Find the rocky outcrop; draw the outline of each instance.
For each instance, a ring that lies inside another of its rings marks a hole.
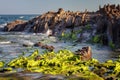
[[[72,34],[72,32],[76,33],[76,32],[80,30],[82,30],[82,32],[79,32],[77,36],[79,41],[87,39],[86,38],[86,33],[91,35],[87,36],[90,38],[93,36],[98,35],[100,36],[100,38],[99,42],[106,45],[110,45],[115,44],[116,46],[120,45],[120,44],[118,44],[120,41],[120,9],[120,5],[111,5],[107,4],[109,5],[104,5],[104,6],[102,9],[101,6],[100,6],[98,11],[94,12],[89,12],[86,10],[83,12],[79,12],[65,11],[61,8],[56,12],[50,11],[46,13],[36,17],[31,20],[30,20],[27,22],[22,21],[20,20],[14,21],[10,23],[7,24],[7,26],[5,26],[4,31],[23,31],[28,32],[41,33],[45,33],[49,36],[51,35],[58,36],[63,34],[61,33],[71,32]],[[89,24],[91,25],[91,26],[87,27],[85,26]],[[89,27],[92,29],[90,30],[88,30]],[[75,29],[77,29],[77,31],[76,31]],[[69,28],[69,32],[68,30]]]
[[[4,27],[4,31],[23,31],[24,29],[24,25],[26,22],[22,20],[16,20],[14,21],[9,23]]]
[[[120,41],[120,5],[115,6],[117,5],[111,5],[107,4],[109,5],[104,5],[104,6],[102,9],[100,6],[98,13],[99,11],[100,16],[98,17],[97,26],[97,34],[101,35],[102,36],[102,40],[101,41],[108,45],[111,43],[116,45],[117,46]]]
[[[49,30],[53,31],[52,32],[52,35],[57,35],[62,33],[66,28],[69,28],[74,29],[72,28],[80,26],[87,23],[84,23],[87,21],[87,17],[90,17],[88,16],[89,14],[88,15],[87,10],[84,12],[79,13],[81,12],[64,11],[61,7],[57,12],[54,12],[50,11],[35,18],[25,23],[25,22],[20,20],[14,21],[10,23],[8,23],[4,30],[7,31],[24,31],[28,32],[41,33],[45,33]]]
[[[81,49],[79,49],[76,51],[75,52],[76,55],[80,55],[81,60],[85,61],[86,60],[90,60],[92,57],[92,51],[90,46],[86,46],[88,47],[84,47]]]

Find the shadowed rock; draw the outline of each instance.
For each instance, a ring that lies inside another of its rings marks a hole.
[[[100,7],[98,12],[102,15],[98,17],[97,26],[98,26],[97,29],[97,34],[101,35],[105,35],[100,37],[102,37],[101,41],[108,45],[111,43],[116,45],[116,47],[119,45],[120,45],[120,44],[117,43],[119,43],[120,39],[120,26],[119,28],[120,24],[120,14],[119,5],[117,5],[117,6],[113,4],[114,5],[111,5],[107,4],[109,5],[104,5],[104,7],[102,8]]]

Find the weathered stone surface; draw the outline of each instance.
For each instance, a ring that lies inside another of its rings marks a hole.
[[[90,60],[92,57],[92,51],[90,46],[86,47],[81,48],[83,49],[78,49],[75,54],[78,55],[82,56],[81,57],[81,60],[85,61],[86,60]]]
[[[4,28],[5,31],[22,31],[23,28],[24,30],[24,25],[25,21],[21,20],[15,20],[15,21],[8,23]]]
[[[107,41],[101,40],[106,43],[107,43],[108,46],[111,42],[112,43],[115,44],[117,47],[120,40],[120,35],[119,37],[120,33],[120,26],[119,28],[120,24],[120,15],[119,4],[118,6],[114,5],[108,5],[110,4],[106,5],[102,8],[100,7],[98,12],[102,15],[98,17],[97,26],[98,26],[97,29],[97,34],[99,34],[104,35],[104,39],[108,40]]]
[[[85,22],[87,11],[85,13],[75,12],[69,11],[65,11],[61,8],[56,12],[48,11],[50,12],[46,13],[41,15],[25,23],[21,21],[14,21],[10,23],[7,23],[9,24],[5,27],[5,31],[25,31],[30,32],[41,33],[45,33],[49,30],[48,29],[52,30],[52,34],[54,35],[56,33],[61,34],[62,31],[66,28],[72,28],[77,27],[83,24],[84,22],[85,24]]]

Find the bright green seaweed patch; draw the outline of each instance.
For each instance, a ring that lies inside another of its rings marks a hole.
[[[51,74],[56,75],[58,74],[63,75],[70,76],[74,75],[81,79],[90,80],[94,80],[98,79],[98,80],[109,79],[109,77],[112,78],[110,77],[117,79],[120,77],[120,61],[119,59],[115,61],[109,60],[103,63],[101,63],[97,60],[96,59],[92,59],[88,61],[81,61],[81,56],[76,55],[72,52],[68,50],[61,50],[57,52],[45,52],[44,54],[40,54],[37,49],[30,55],[26,57],[25,56],[21,56],[15,59],[14,59],[5,65],[5,67],[4,68],[2,62],[0,62],[1,67],[3,67],[0,71],[2,72],[11,71],[16,69],[21,68],[24,70],[26,70],[32,72],[40,72],[46,74]],[[97,79],[94,79],[95,78]]]
[[[4,62],[0,61],[0,68],[4,66]]]

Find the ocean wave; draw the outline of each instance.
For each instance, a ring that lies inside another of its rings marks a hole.
[[[0,28],[4,28],[5,25],[6,27],[7,23],[3,23],[5,24],[0,24]]]
[[[18,17],[21,18],[21,19],[25,17],[23,16]]]

